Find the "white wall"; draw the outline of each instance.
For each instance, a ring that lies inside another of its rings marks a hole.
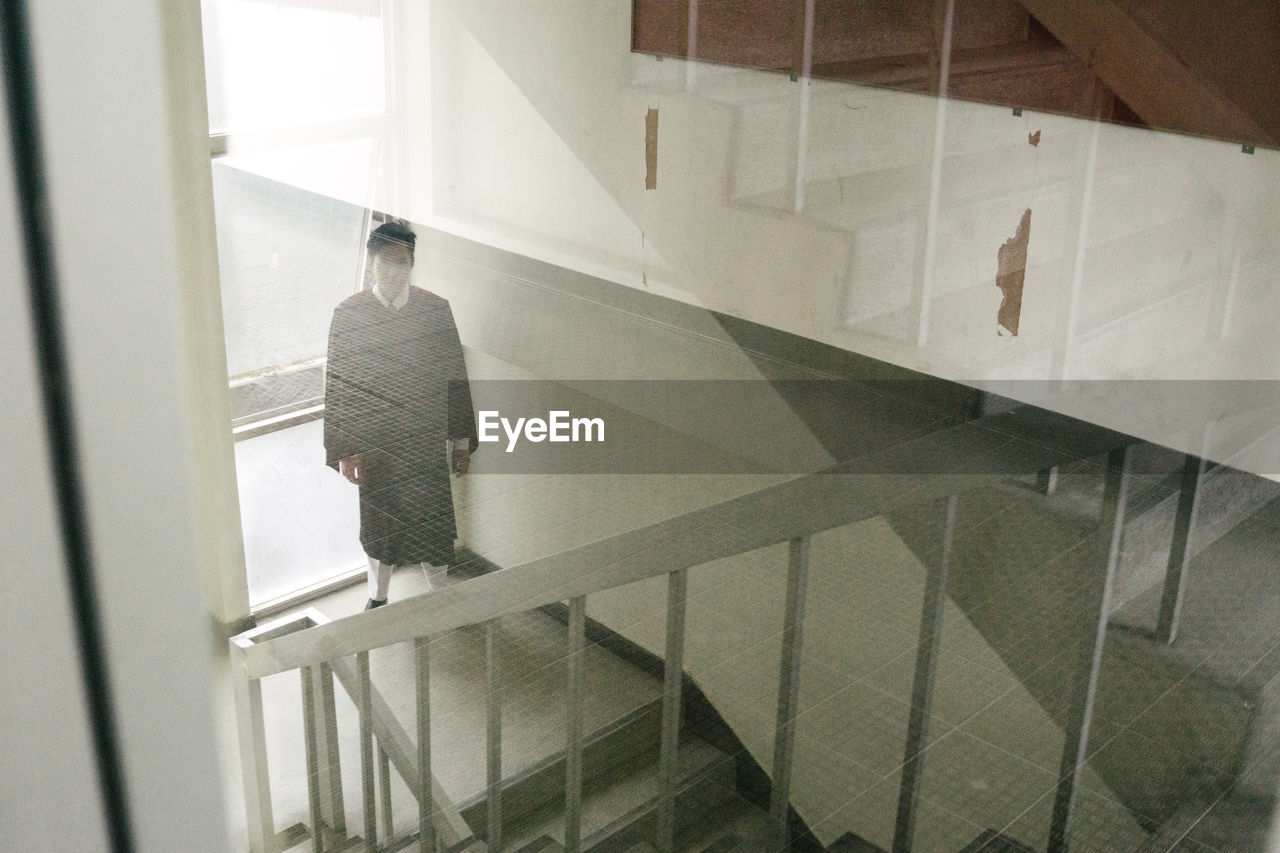
[[[0,288],[0,385],[5,389],[6,405],[0,433],[9,461],[5,489],[0,492],[0,562],[6,567],[0,601],[6,612],[0,628],[0,729],[0,768],[0,848],[11,850],[49,849],[50,844],[83,851],[105,851],[108,847],[69,593],[51,474],[36,359],[10,149],[7,143],[0,152],[0,269],[5,271]],[[9,140],[7,114],[0,110],[0,136]]]
[[[137,850],[226,851],[227,837],[212,709],[215,643],[221,630],[248,612],[239,544],[217,292],[202,72],[198,59],[199,23],[195,6],[138,0],[96,7],[56,1],[27,4],[56,279],[37,282],[56,294],[74,426],[96,604],[110,690],[107,695]],[[53,533],[42,426],[32,409],[29,340],[21,304],[27,281],[9,243],[16,216],[5,162],[2,181],[6,371],[13,364],[15,415],[4,427],[21,467],[6,479],[4,561],[18,570],[6,577],[6,629],[20,633],[6,648],[3,691],[6,753],[4,785],[26,788],[13,805],[32,809],[9,822],[7,795],[4,831],[18,833],[13,849],[97,849],[102,847],[95,772],[83,733],[61,559]]]
[[[1276,378],[1280,356],[1269,330],[1277,316],[1279,216],[1271,188],[1280,183],[1280,152],[1242,153],[1238,145],[1027,112],[1018,118],[1002,108],[821,81],[794,83],[778,75],[629,54],[629,2],[509,2],[435,0],[428,11],[400,9],[396,42],[404,53],[400,97],[393,99],[389,152],[371,186],[344,178],[332,159],[247,166],[360,204],[387,203],[408,218],[590,273],[940,376],[974,382],[1005,379]],[[1239,445],[1203,446],[1202,420],[1223,414],[1187,410],[1185,390],[1138,405],[1049,398],[1047,389],[1022,386],[1012,392],[1184,450],[1230,460]],[[996,335],[996,252],[1027,208],[1033,211],[1020,335],[1013,339]],[[644,114],[650,106],[660,111],[657,190],[644,190]],[[1250,470],[1275,475],[1280,465],[1272,452]],[[932,294],[924,310],[911,299],[917,288]],[[349,170],[368,177],[368,162],[356,156]]]

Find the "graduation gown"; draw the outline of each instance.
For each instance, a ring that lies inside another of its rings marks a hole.
[[[477,445],[476,426],[460,341],[447,300],[418,288],[410,287],[408,301],[399,309],[385,306],[369,289],[348,297],[335,310],[330,328],[325,383],[324,440],[327,464],[338,470],[340,460],[356,456],[363,470],[360,491],[360,540],[368,556],[394,566],[426,562],[441,566],[453,562],[456,532],[445,438],[465,441],[473,452]]]

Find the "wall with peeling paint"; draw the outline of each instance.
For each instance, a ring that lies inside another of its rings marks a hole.
[[[1280,374],[1280,350],[1269,331],[1280,313],[1280,209],[1270,189],[1280,184],[1280,152],[1243,153],[1237,145],[982,105],[826,82],[630,54],[628,2],[565,2],[440,1],[403,11],[393,139],[377,171],[357,155],[352,162],[361,180],[344,180],[331,159],[311,173],[290,157],[286,179],[469,237],[932,374],[967,381],[1076,378],[1273,378]],[[1183,412],[1182,395],[1139,406],[1036,399],[1068,412],[1086,405],[1094,419],[1181,449],[1202,451],[1204,413]],[[1018,336],[998,336],[997,252],[1028,208],[1033,215]],[[646,113],[658,109],[657,189],[646,190]],[[1242,443],[1234,438],[1207,454],[1229,459]],[[281,176],[287,165],[262,161],[256,168]]]

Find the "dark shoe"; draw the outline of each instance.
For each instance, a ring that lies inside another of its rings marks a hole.
[[[372,598],[368,600],[364,610],[366,611],[371,610],[384,605],[387,603],[388,599],[377,600]]]

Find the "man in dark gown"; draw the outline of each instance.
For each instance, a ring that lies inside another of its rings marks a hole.
[[[369,609],[386,603],[391,573],[398,566],[446,567],[453,561],[456,532],[449,470],[463,476],[478,440],[460,339],[447,300],[409,284],[415,240],[413,232],[398,223],[385,223],[372,232],[366,247],[374,286],[350,296],[335,309],[330,329],[326,372],[324,439],[327,463],[360,488],[360,540],[369,559]],[[453,459],[447,459],[447,438],[454,442]]]

